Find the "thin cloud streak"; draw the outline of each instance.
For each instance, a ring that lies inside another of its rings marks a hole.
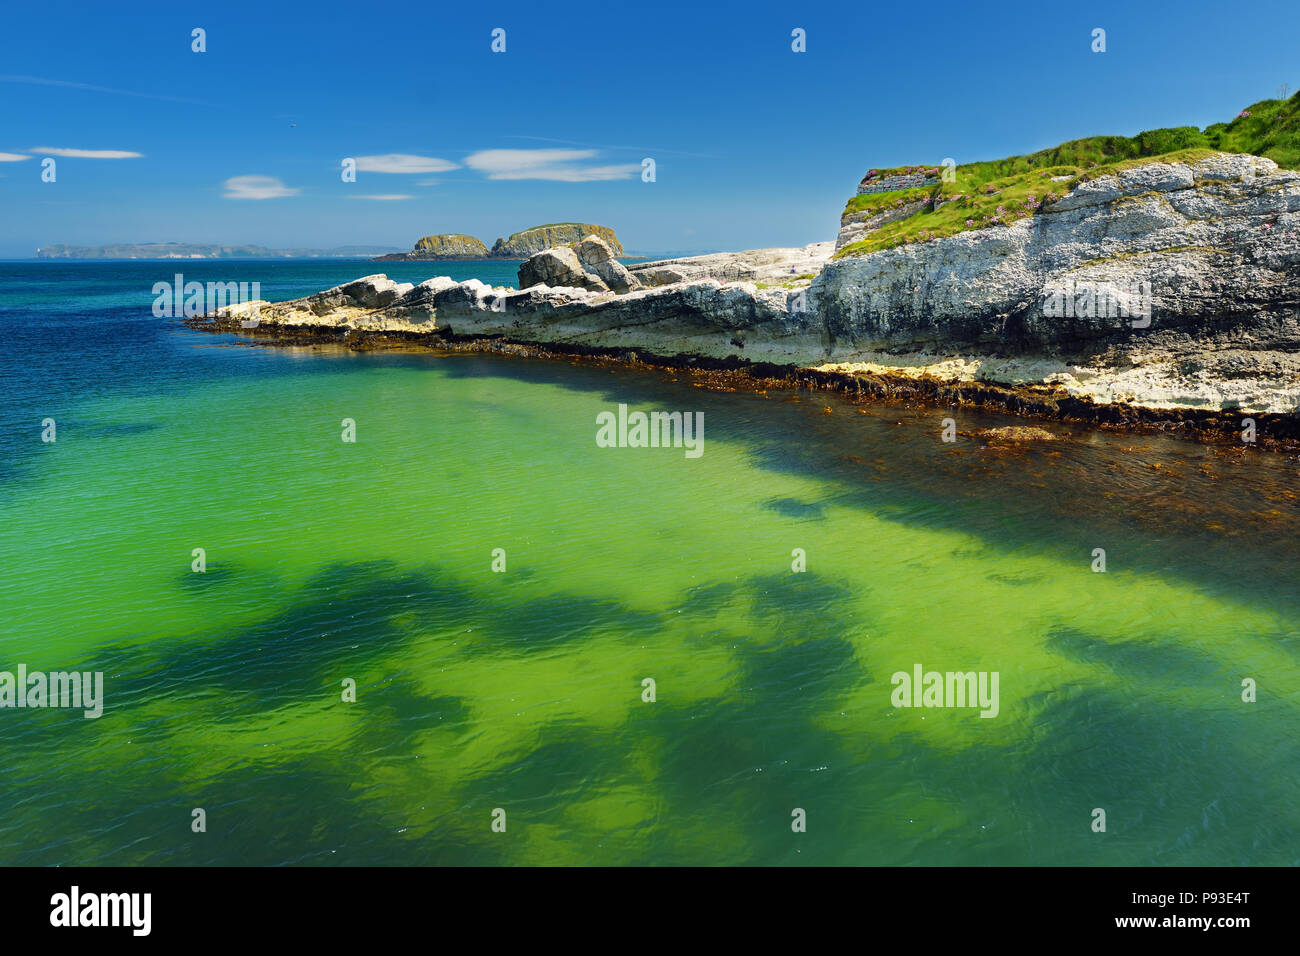
[[[202,101],[186,98],[157,94],[130,91],[84,83],[51,79],[24,75],[16,75],[0,74],[0,82],[50,86],[145,98],[207,106],[212,105]]]
[[[386,154],[371,156],[356,156],[356,167],[358,171],[396,174],[437,173],[460,168],[458,163],[439,158],[408,154]]]
[[[585,143],[544,137],[521,135],[513,135],[505,138],[513,138],[577,146],[594,149],[611,150],[621,150],[639,152],[649,156],[660,155],[677,155],[695,158],[714,159],[722,158],[709,154],[704,154],[652,147],[628,146],[617,146]]]
[[[36,147],[29,151],[35,154],[51,155],[68,158],[112,159],[143,158],[144,154],[132,151],[112,150],[90,150],[71,148]]]
[[[640,164],[594,166],[580,165],[579,161],[593,158],[599,154],[597,150],[564,150],[552,149],[526,150],[496,149],[476,152],[466,158],[464,164],[494,180],[542,180],[572,182],[604,181],[629,178],[641,170]]]
[[[301,190],[287,187],[280,180],[273,177],[254,175],[245,175],[228,179],[222,184],[226,191],[223,198],[242,200],[262,200],[287,197],[297,195]]]

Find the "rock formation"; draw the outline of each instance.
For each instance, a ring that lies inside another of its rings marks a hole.
[[[534,254],[549,248],[575,243],[590,235],[596,235],[607,243],[615,256],[623,256],[623,248],[612,229],[604,226],[578,223],[555,223],[530,228],[512,235],[507,239],[497,239],[492,248],[491,255],[500,258],[525,259]]]
[[[537,253],[521,264],[518,273],[520,289],[543,284],[551,287],[587,289],[593,291],[610,291],[608,286],[597,274],[589,274],[573,248],[562,246]]]
[[[518,274],[520,289],[538,285],[626,293],[642,287],[637,279],[616,259],[609,245],[600,236],[590,235],[570,246],[547,249],[532,256],[521,264]]]
[[[1300,173],[1281,170],[1269,159],[1221,153],[1195,163],[1144,163],[1082,184],[1033,216],[1010,224],[830,262],[809,290],[810,306],[824,322],[830,360],[855,362],[842,356],[875,354],[871,361],[923,367],[962,355],[966,361],[946,374],[996,381],[1040,380],[1099,401],[1133,401],[1158,407],[1236,407],[1293,412],[1300,394],[1300,360],[1293,354],[1300,340]]]
[[[534,227],[512,235],[507,239],[497,239],[491,249],[475,237],[462,234],[441,234],[421,237],[410,252],[390,254],[376,257],[373,261],[426,261],[450,259],[525,259],[549,248],[571,245],[590,235],[597,236],[607,244],[614,256],[623,256],[623,249],[613,230],[605,226],[575,223],[559,223]]]

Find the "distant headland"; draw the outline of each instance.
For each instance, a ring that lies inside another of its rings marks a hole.
[[[230,245],[170,242],[166,243],[116,244],[97,246],[80,246],[60,244],[47,245],[36,250],[35,258],[42,259],[249,259],[272,258],[368,258],[383,253],[393,251],[393,247],[377,246],[345,246],[328,249],[271,249],[256,245]]]
[[[377,256],[375,261],[419,261],[461,259],[500,259],[523,260],[545,249],[575,243],[590,235],[596,235],[605,241],[615,256],[624,256],[624,250],[613,230],[606,226],[572,222],[539,225],[513,234],[508,239],[498,238],[490,250],[483,242],[472,236],[461,234],[440,234],[421,237],[410,252]]]

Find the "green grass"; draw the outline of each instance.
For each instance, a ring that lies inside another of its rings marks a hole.
[[[923,186],[898,190],[857,195],[848,200],[844,213],[866,212],[874,215],[892,207],[902,206],[917,199],[927,198],[939,192],[938,186]]]
[[[874,168],[870,171],[876,173],[874,179],[881,179],[894,176],[915,174],[922,173],[933,176],[937,176],[942,172],[942,167],[918,165],[902,166],[884,169]]]
[[[589,226],[594,224],[573,221],[569,222],[562,222],[542,224],[526,229],[514,234],[519,235],[537,230],[567,226]]]
[[[1286,100],[1265,100],[1251,106],[1231,122],[1212,125],[1203,131],[1191,126],[1146,131],[1132,137],[1100,136],[1076,140],[1030,154],[957,166],[955,180],[937,187],[924,187],[855,196],[847,204],[844,212],[879,211],[931,192],[945,199],[935,209],[923,209],[910,217],[872,231],[866,238],[842,248],[836,257],[858,256],[910,243],[930,241],[970,230],[1006,225],[1034,214],[1043,203],[1062,196],[1081,182],[1155,161],[1194,162],[1218,152],[1248,153],[1266,157],[1289,169],[1300,169],[1300,92]],[[900,167],[896,170],[877,170],[882,175],[930,167]],[[1053,183],[1052,176],[1065,176],[1069,179]]]

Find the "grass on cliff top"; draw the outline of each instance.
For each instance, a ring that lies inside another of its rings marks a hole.
[[[942,172],[942,167],[915,165],[911,166],[902,166],[890,168],[873,168],[869,173],[875,173],[874,179],[881,179],[895,176],[922,173],[932,176],[937,176]]]
[[[422,237],[418,240],[415,247],[418,249],[434,245],[437,240],[449,241],[454,240],[466,241],[480,245],[484,244],[475,237],[465,234],[434,234]]]
[[[1036,213],[1043,204],[1061,196],[1081,182],[1151,162],[1195,162],[1217,152],[1249,153],[1270,158],[1283,168],[1300,169],[1300,96],[1299,92],[1287,100],[1266,100],[1250,106],[1229,123],[1214,124],[1202,131],[1192,126],[1146,131],[1132,137],[1100,136],[1071,141],[1035,153],[957,166],[956,182],[852,197],[844,212],[879,211],[890,205],[900,205],[921,194],[934,192],[938,206],[928,205],[909,218],[875,229],[865,238],[842,248],[836,258],[862,255],[913,242],[929,241],[970,230],[1005,225]],[[1055,183],[1051,177],[1070,177]]]
[[[1041,206],[1063,196],[1081,182],[1154,161],[1173,162],[1195,162],[1215,154],[1211,149],[1188,149],[1167,153],[1155,158],[1129,159],[1087,168],[1075,166],[1052,166],[982,181],[958,168],[955,182],[920,190],[934,193],[935,204],[909,217],[873,230],[867,237],[842,249],[838,257],[860,255],[915,242],[924,242],[972,230],[1007,225],[1035,214]],[[893,199],[913,190],[875,195]]]
[[[513,235],[522,235],[526,233],[544,229],[571,226],[578,226],[591,227],[597,224],[584,223],[573,221],[571,222],[561,222],[544,224],[528,228]],[[599,227],[603,229],[609,227]]]
[[[919,186],[905,189],[858,195],[850,199],[844,210],[845,214],[854,213],[867,213],[874,216],[890,207],[900,207],[917,199],[928,198],[939,191],[937,186]]]

